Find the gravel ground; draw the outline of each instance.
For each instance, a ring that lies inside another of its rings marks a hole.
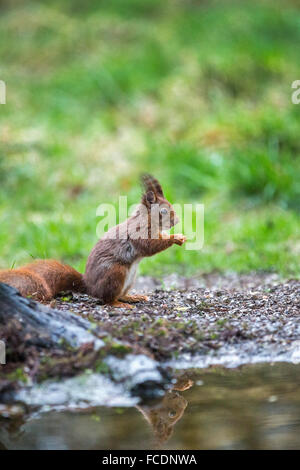
[[[72,311],[98,324],[105,331],[114,337],[143,348],[157,360],[162,361],[184,357],[188,354],[204,357],[211,354],[215,357],[228,353],[243,356],[243,362],[253,362],[253,357],[261,355],[261,360],[268,360],[267,351],[271,360],[284,359],[284,354],[292,351],[295,362],[300,362],[300,280],[281,281],[273,274],[224,275],[212,274],[203,277],[183,278],[172,274],[161,281],[148,277],[140,277],[136,284],[136,292],[149,292],[150,301],[137,304],[133,310],[117,309],[101,305],[97,300],[84,295],[65,296],[55,300],[55,308]]]

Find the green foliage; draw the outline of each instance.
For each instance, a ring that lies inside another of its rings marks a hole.
[[[7,83],[7,105],[0,105],[0,267],[17,266],[34,258],[52,257],[68,262],[83,271],[87,256],[96,239],[96,208],[102,201],[117,204],[119,194],[128,194],[130,205],[139,199],[138,174],[149,170],[161,179],[167,196],[175,203],[205,203],[205,242],[202,251],[189,251],[176,247],[142,262],[142,273],[155,274],[174,271],[189,274],[196,271],[261,269],[278,271],[285,275],[299,275],[299,236],[300,166],[299,119],[300,107],[291,103],[291,82],[298,78],[299,54],[296,45],[300,42],[299,10],[294,1],[238,1],[120,0],[92,2],[48,0],[44,2],[7,0],[1,3],[0,28],[0,78]]]
[[[239,151],[234,154],[232,159],[228,168],[228,179],[233,191],[237,196],[241,195],[251,197],[259,203],[270,202],[274,201],[286,208],[293,208],[299,211],[300,207],[300,184],[297,175],[300,175],[300,159],[291,155],[277,152],[276,153],[269,149],[264,150],[260,148],[252,148]]]

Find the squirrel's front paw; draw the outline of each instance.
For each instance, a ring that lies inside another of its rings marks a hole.
[[[175,243],[181,246],[187,239],[183,234],[174,234],[174,239]]]

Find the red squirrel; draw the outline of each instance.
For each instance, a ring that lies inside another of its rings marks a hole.
[[[150,175],[143,175],[142,180],[144,190],[141,201],[133,215],[124,222],[108,230],[92,249],[87,261],[85,274],[81,274],[71,267],[54,260],[38,260],[21,268],[9,270],[0,271],[0,281],[12,286],[19,290],[21,295],[41,301],[49,301],[62,291],[70,290],[74,292],[86,293],[101,300],[105,304],[109,304],[115,307],[126,308],[134,308],[129,302],[147,301],[149,297],[142,295],[129,295],[128,292],[134,283],[138,264],[145,257],[151,256],[166,249],[174,244],[181,245],[186,241],[186,237],[181,234],[168,235],[162,232],[169,229],[179,221],[173,207],[165,197],[160,183]]]

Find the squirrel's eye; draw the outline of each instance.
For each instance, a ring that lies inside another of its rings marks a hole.
[[[161,214],[164,215],[168,213],[166,212],[168,212],[166,208],[162,208],[160,211]]]

